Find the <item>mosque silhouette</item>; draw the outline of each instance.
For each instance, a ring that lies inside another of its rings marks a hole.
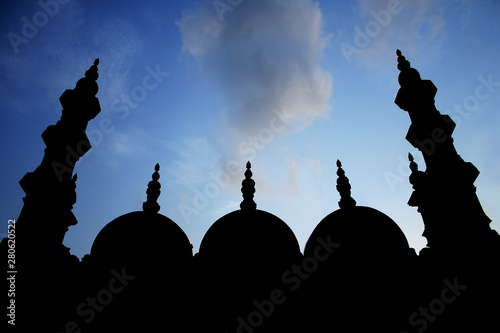
[[[156,164],[142,210],[125,214],[108,223],[97,235],[90,251],[80,262],[63,243],[65,232],[78,221],[71,211],[76,199],[75,163],[92,147],[85,133],[88,122],[99,114],[97,59],[76,86],[61,95],[62,117],[57,123],[48,127],[42,134],[46,147],[42,162],[34,172],[28,172],[19,182],[26,194],[23,207],[16,224],[9,229],[9,235],[15,234],[15,262],[3,260],[7,290],[14,288],[16,295],[9,294],[5,322],[8,329],[23,332],[242,332],[498,332],[500,308],[500,236],[492,229],[476,195],[474,182],[480,172],[456,153],[452,136],[455,126],[452,119],[436,110],[434,100],[437,89],[430,80],[423,80],[398,49],[399,89],[394,103],[409,114],[411,123],[406,139],[423,154],[426,169],[421,171],[410,154],[409,161],[413,191],[408,203],[422,214],[427,245],[417,256],[396,222],[376,209],[357,205],[341,162],[337,161],[337,189],[340,195],[339,208],[317,223],[302,252],[293,231],[277,216],[258,209],[254,199],[255,185],[249,161],[244,174],[241,208],[218,219],[207,231],[196,255],[186,234],[174,221],[159,213],[160,166]],[[0,245],[6,254],[13,246],[7,237]]]

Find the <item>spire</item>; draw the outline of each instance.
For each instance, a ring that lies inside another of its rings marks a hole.
[[[409,153],[408,158],[410,162],[409,169],[410,167],[411,173],[409,179],[410,184],[412,184],[414,189],[417,189],[423,182],[425,176],[424,173],[418,170],[418,165],[414,160],[413,154]]]
[[[410,63],[402,54],[402,53],[398,48],[396,52],[396,53],[398,57],[397,59],[398,63],[397,68],[401,71],[403,71],[411,68]]]
[[[97,70],[97,66],[99,63],[99,58],[96,58],[93,65],[85,72],[85,77],[94,81],[96,81],[97,80],[99,76]]]
[[[409,167],[412,172],[413,173],[417,171],[418,171],[418,165],[415,161],[414,163],[414,158],[412,154],[410,153],[408,154],[408,158],[410,162],[410,163]]]
[[[401,72],[399,75],[398,80],[401,87],[408,85],[412,85],[418,83],[421,79],[419,72],[415,69],[411,67],[410,63],[402,54],[402,53],[399,49],[396,51],[398,64],[397,67]]]
[[[92,66],[85,72],[85,77],[81,78],[77,83],[75,90],[82,94],[82,95],[91,97],[96,95],[98,91],[98,86],[96,82],[99,76],[98,71],[97,65],[99,64],[99,58],[96,58]]]
[[[159,172],[158,172],[160,168],[159,164],[156,164],[155,171],[152,175],[152,181],[148,182],[148,187],[146,192],[147,194],[147,201],[143,203],[143,211],[149,213],[157,213],[160,209],[160,205],[156,202],[161,192],[160,189],[161,185],[158,181],[160,177]]]
[[[94,60],[93,65],[85,72],[85,76],[78,80],[74,89],[68,89],[59,98],[62,108],[63,117],[71,119],[71,122],[75,122],[82,126],[92,119],[93,119],[101,112],[99,101],[96,96],[99,89],[97,82],[96,82],[99,76],[97,65],[100,63],[98,58]],[[81,132],[80,128],[77,132]]]
[[[242,203],[240,205],[241,210],[255,210],[257,206],[253,199],[255,191],[255,181],[251,178],[253,174],[250,169],[252,164],[248,161],[246,165],[247,170],[245,172],[245,178],[242,182],[242,188],[241,188],[243,199]]]
[[[338,175],[337,184],[336,188],[342,198],[339,202],[339,206],[341,209],[354,207],[356,205],[356,201],[351,197],[351,187],[348,179],[345,175],[341,162],[337,159],[337,168],[338,166],[337,175]]]

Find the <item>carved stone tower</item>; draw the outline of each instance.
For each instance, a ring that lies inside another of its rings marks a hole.
[[[413,146],[422,152],[426,166],[426,171],[418,171],[416,164],[412,161],[411,167],[412,173],[410,180],[415,190],[407,204],[417,207],[423,218],[425,229],[423,234],[428,240],[428,247],[432,250],[440,252],[457,251],[476,246],[480,246],[483,241],[497,233],[489,228],[490,220],[484,212],[476,195],[476,190],[474,182],[480,173],[471,162],[465,162],[457,153],[453,143],[452,135],[455,128],[455,122],[447,115],[443,115],[435,108],[434,99],[437,89],[430,80],[422,80],[418,71],[412,68],[401,52],[397,50],[400,88],[394,102],[402,109],[408,112],[411,122],[406,138]]]
[[[18,322],[22,323],[21,330],[42,330],[51,327],[63,317],[65,311],[73,310],[70,306],[75,288],[70,288],[78,284],[79,272],[79,258],[70,254],[69,248],[63,245],[64,237],[70,226],[79,223],[72,211],[76,198],[76,185],[77,175],[73,173],[76,162],[92,147],[85,132],[89,121],[97,116],[101,109],[97,98],[98,86],[96,82],[98,78],[97,66],[100,60],[96,59],[93,65],[77,83],[75,88],[66,90],[59,99],[63,109],[61,119],[55,125],[51,125],[41,134],[46,147],[44,156],[41,163],[34,172],[28,172],[19,182],[26,195],[23,199],[24,204],[16,224],[16,256],[18,276],[18,291],[16,301],[18,305]]]

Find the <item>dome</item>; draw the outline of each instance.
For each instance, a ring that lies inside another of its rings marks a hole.
[[[255,191],[255,183],[252,178],[251,165],[249,161],[246,166],[245,178],[242,183],[243,200],[240,206],[241,210],[234,211],[217,220],[209,229],[202,240],[199,253],[199,257],[223,262],[227,260],[238,261],[244,265],[252,263],[277,263],[292,262],[284,258],[296,259],[300,254],[300,247],[294,234],[285,222],[274,215],[264,211],[255,209],[257,206],[253,199]]]
[[[362,206],[349,207],[351,208],[337,210],[328,215],[317,225],[306,244],[305,251],[306,256],[314,253],[317,243],[318,238],[339,244],[338,252],[353,257],[370,257],[382,255],[384,258],[408,254],[409,248],[408,242],[404,234],[397,224],[390,217],[375,209]]]
[[[216,332],[239,331],[237,317],[247,313],[255,300],[268,299],[272,290],[285,290],[286,286],[282,278],[283,274],[301,259],[300,247],[294,234],[287,224],[275,215],[259,209],[253,200],[255,182],[251,179],[250,162],[247,167],[242,185],[243,200],[240,209],[227,214],[216,221],[204,235],[194,261],[198,276],[204,276],[197,285],[197,293],[203,295],[202,300],[198,305],[202,318],[198,330]],[[267,320],[266,327],[272,327],[271,331],[284,330],[284,323],[290,322],[289,307],[281,307],[280,313]]]
[[[95,239],[91,249],[91,256],[102,262],[116,263],[121,262],[135,262],[139,263],[151,260],[166,260],[175,256],[180,259],[192,257],[192,247],[187,236],[179,226],[170,219],[160,214],[141,211],[136,211],[121,216],[108,223],[99,233]]]
[[[304,256],[318,259],[318,271],[312,277],[310,283],[306,287],[304,303],[311,305],[306,310],[311,329],[320,331],[323,327],[331,327],[332,331],[345,332],[356,332],[369,331],[375,322],[391,331],[393,326],[400,327],[392,319],[385,316],[389,308],[391,313],[401,313],[401,318],[409,318],[403,305],[407,294],[401,291],[408,290],[408,277],[411,271],[411,251],[405,236],[396,223],[389,217],[376,209],[360,206],[338,209],[326,216],[315,228],[306,244]],[[359,320],[359,313],[363,313],[363,320]],[[317,299],[326,300],[318,303]]]
[[[159,164],[157,164],[151,180],[148,184],[147,195],[147,201],[143,203],[143,211],[136,211],[121,216],[108,223],[99,233],[95,239],[91,249],[91,257],[103,264],[131,264],[137,267],[160,261],[184,261],[192,258],[192,246],[183,230],[172,220],[158,213],[160,207],[157,201],[160,194],[159,171]]]
[[[335,243],[339,245],[335,257],[371,261],[375,258],[387,258],[408,254],[409,248],[408,242],[404,234],[397,224],[390,217],[375,209],[362,206],[356,206],[356,202],[351,196],[351,187],[343,169],[341,162],[337,161],[338,171],[337,189],[342,197],[339,203],[340,209],[333,212],[325,217],[315,228],[306,244],[304,256],[313,255],[316,248],[323,242]]]
[[[222,217],[211,226],[205,235],[201,243],[199,252],[200,256],[208,256],[212,258],[218,258],[248,260],[265,258],[271,261],[274,259],[279,260],[286,258],[296,258],[300,253],[300,248],[297,240],[293,232],[284,221],[272,214],[264,211],[255,209],[256,210],[238,210],[230,213]]]
[[[255,300],[269,299],[271,290],[288,290],[282,278],[283,273],[297,263],[301,257],[298,241],[292,231],[281,219],[270,213],[261,210],[243,209],[231,212],[217,220],[209,229],[202,240],[199,252],[195,257],[196,267],[203,278],[198,285],[198,293],[202,295],[202,301],[198,304],[202,317],[198,331],[221,332],[239,331],[236,318],[252,311],[249,307],[254,305]],[[275,314],[266,321],[266,329],[262,332],[275,332],[285,328],[291,321],[290,307],[292,303],[288,302],[286,306],[281,306],[279,314]]]
[[[408,278],[415,266],[411,256],[415,254],[409,247],[407,239],[397,224],[389,217],[383,213],[370,207],[356,206],[356,202],[351,196],[351,187],[340,162],[337,160],[337,189],[340,195],[339,209],[331,213],[321,220],[312,233],[305,246],[304,257],[317,259],[317,268],[304,292],[304,303],[308,304],[306,316],[309,320],[311,331],[319,331],[325,327],[331,327],[333,331],[346,332],[370,331],[375,321],[390,331],[395,331],[399,324],[386,316],[388,309],[393,313],[401,313],[401,318],[407,319],[406,309],[402,306],[407,296],[402,290],[408,290]],[[363,313],[363,320],[360,320],[359,313]],[[324,302],[317,302],[323,298]]]

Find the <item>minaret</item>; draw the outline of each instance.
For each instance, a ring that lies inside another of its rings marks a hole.
[[[35,171],[26,173],[19,183],[26,195],[23,199],[24,204],[16,223],[16,326],[19,331],[60,331],[79,301],[78,293],[81,287],[79,258],[70,254],[70,249],[63,245],[64,236],[71,226],[78,222],[72,211],[76,198],[76,185],[77,175],[73,173],[76,162],[92,147],[85,132],[89,121],[97,116],[101,109],[97,98],[98,86],[96,82],[98,78],[97,66],[100,60],[96,59],[91,67],[86,71],[85,76],[78,81],[75,88],[66,90],[59,99],[62,106],[62,116],[56,124],[48,126],[41,136],[46,146],[42,161]],[[5,246],[3,241],[1,247]]]
[[[443,115],[435,108],[434,99],[437,89],[430,80],[422,80],[418,71],[412,68],[401,52],[397,50],[400,88],[394,102],[402,109],[408,112],[411,122],[406,138],[414,147],[420,150],[423,155],[426,166],[425,172],[418,171],[418,167],[410,154],[412,174],[409,179],[415,189],[408,204],[417,207],[422,216],[425,227],[423,235],[428,239],[428,247],[432,250],[455,251],[479,244],[487,237],[492,235],[489,225],[491,221],[485,214],[476,195],[476,189],[473,183],[480,173],[473,164],[464,161],[457,153],[453,143],[452,134],[456,125],[448,115]]]
[[[25,250],[35,249],[39,251],[44,248],[55,256],[54,250],[63,256],[69,256],[69,250],[62,245],[64,236],[70,226],[77,224],[77,220],[72,212],[73,205],[76,201],[76,177],[73,173],[76,162],[90,149],[91,145],[85,132],[89,121],[97,116],[101,110],[99,101],[96,97],[98,90],[97,80],[99,76],[97,66],[100,59],[96,59],[91,67],[86,71],[85,76],[78,81],[75,88],[66,90],[59,99],[63,109],[61,118],[55,125],[51,125],[43,132],[42,137],[46,145],[45,154],[41,163],[34,172],[28,172],[19,182],[26,195],[24,199],[24,204],[16,225],[21,246]]]
[[[246,165],[245,178],[242,182],[242,186],[241,190],[242,192],[243,200],[240,205],[241,210],[249,210],[247,211],[255,210],[257,206],[253,199],[255,191],[255,180],[251,179],[252,175],[251,168],[251,163],[248,161]]]

